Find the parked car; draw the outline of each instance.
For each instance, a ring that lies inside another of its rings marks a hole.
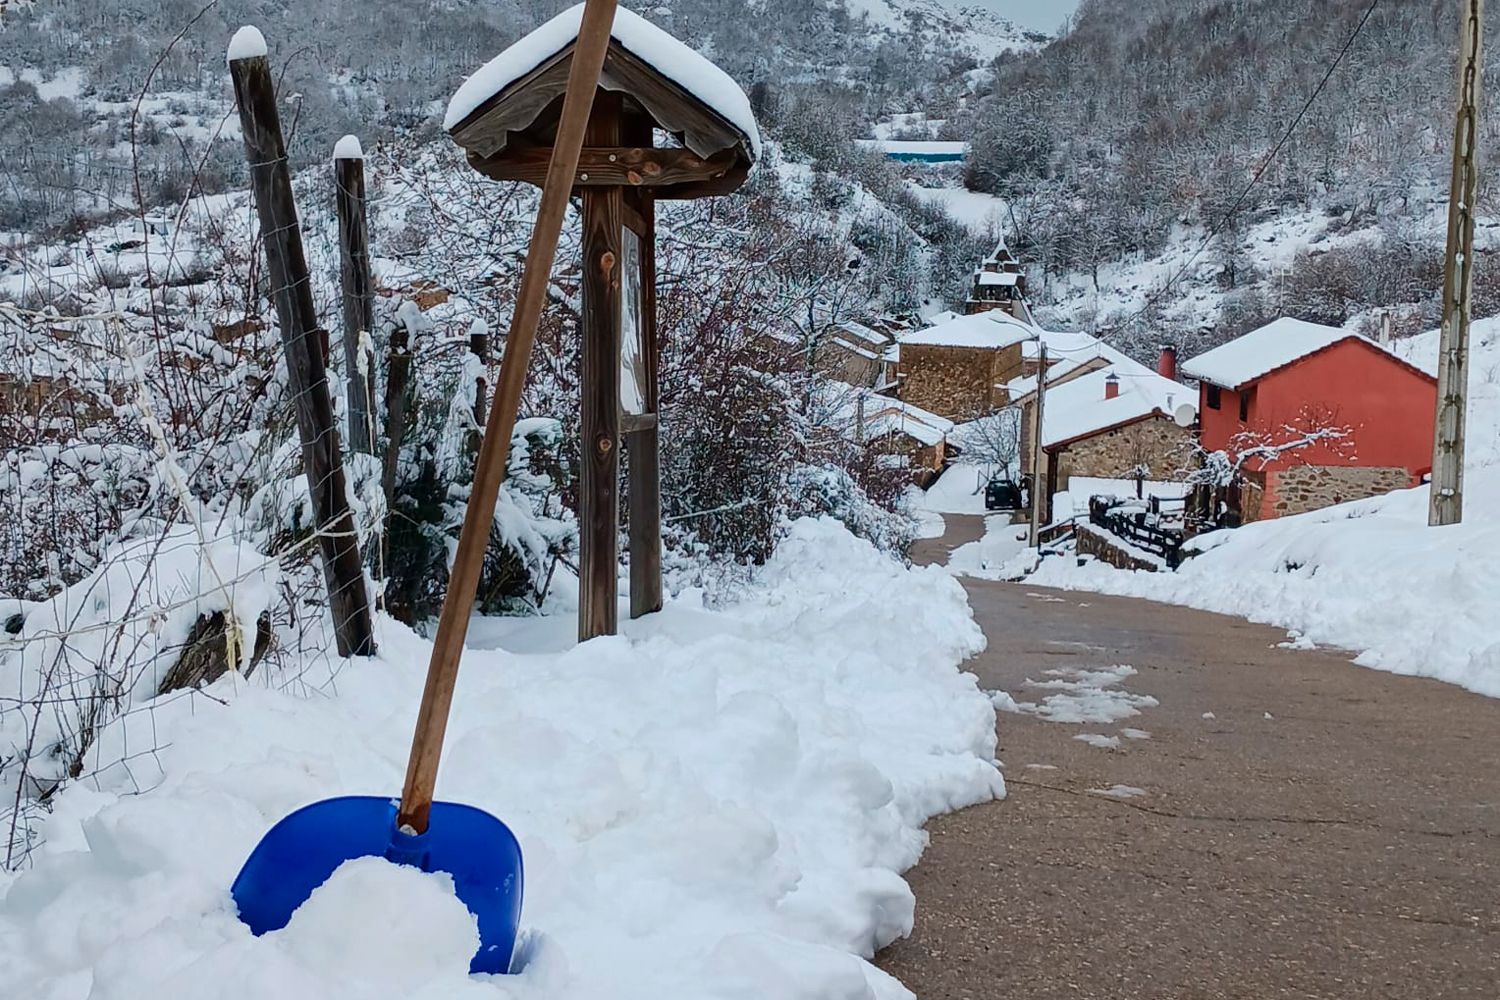
[[[984,497],[986,510],[1019,510],[1025,506],[1021,485],[1007,478],[994,478],[986,485]]]

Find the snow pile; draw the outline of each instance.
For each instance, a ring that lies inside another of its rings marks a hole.
[[[1500,522],[1493,514],[1500,502],[1500,317],[1476,323],[1473,329],[1464,524],[1441,528],[1428,527],[1428,488],[1422,487],[1202,536],[1189,546],[1200,551],[1176,573],[1128,573],[1093,562],[1080,568],[1070,559],[1047,559],[1029,580],[1034,583],[1151,598],[1240,616],[1293,630],[1301,640],[1349,649],[1358,653],[1358,664],[1394,672],[1435,678],[1500,698],[1500,636],[1493,582],[1500,555]],[[1396,345],[1396,354],[1429,371],[1436,357],[1437,333],[1433,331]]]
[[[909,997],[904,988],[860,959],[911,928],[913,896],[898,874],[919,859],[930,815],[1001,795],[991,703],[957,664],[983,644],[959,585],[938,569],[906,569],[828,520],[798,522],[742,605],[712,612],[682,598],[622,636],[536,656],[470,650],[460,679],[439,788],[441,798],[475,804],[505,819],[519,835],[527,862],[526,936],[518,975],[488,980],[465,975],[475,933],[467,914],[438,878],[368,860],[345,865],[280,932],[254,939],[234,916],[226,889],[250,849],[273,821],[313,799],[398,789],[430,644],[386,619],[378,660],[342,664],[334,684],[327,665],[306,664],[305,685],[320,668],[326,679],[311,698],[227,678],[209,691],[218,699],[178,700],[155,710],[161,752],[135,764],[146,794],[109,772],[58,795],[33,867],[0,888],[0,996],[91,996],[93,1000],[406,997],[440,998]]]
[[[946,566],[953,574],[993,579],[1003,579],[1013,575],[1005,570],[1018,556],[1027,551],[1029,525],[1025,523],[1012,523],[1010,513],[986,516],[986,534],[979,540],[967,543],[954,550]]]
[[[758,159],[761,153],[761,137],[748,97],[728,74],[687,45],[623,6],[617,8],[611,34],[615,42],[679,85],[726,120],[748,139],[753,156]],[[574,42],[580,30],[584,5],[579,4],[559,14],[499,54],[470,76],[451,98],[444,120],[444,129],[452,130],[485,102]]]

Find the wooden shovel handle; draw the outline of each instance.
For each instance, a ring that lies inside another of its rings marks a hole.
[[[493,521],[498,492],[504,478],[522,390],[567,205],[581,153],[586,128],[611,36],[617,0],[586,0],[557,134],[528,252],[493,403],[476,467],[474,480],[434,644],[412,744],[398,818],[399,826],[420,834],[427,830],[437,772],[460,660]]]

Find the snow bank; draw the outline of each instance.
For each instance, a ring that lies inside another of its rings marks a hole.
[[[1027,582],[1148,598],[1231,614],[1287,628],[1314,642],[1354,650],[1359,664],[1399,673],[1431,677],[1500,698],[1500,631],[1495,622],[1494,568],[1500,561],[1500,522],[1487,515],[1488,498],[1500,499],[1500,467],[1470,471],[1469,483],[1470,519],[1463,524],[1434,530],[1427,525],[1427,488],[1414,489],[1201,537],[1200,545],[1213,547],[1185,563],[1177,573],[1122,572],[1094,562],[1082,568],[1065,559],[1047,559]]]
[[[693,49],[623,6],[617,8],[611,34],[615,42],[691,93],[746,136],[756,159],[761,155],[761,136],[748,98],[730,76]],[[581,24],[584,4],[579,4],[559,14],[499,54],[467,79],[450,100],[444,120],[444,130],[451,130],[493,96],[576,40]]]
[[[86,996],[96,1000],[403,997],[456,998],[909,997],[901,986],[860,959],[911,928],[913,897],[898,873],[915,863],[926,842],[920,826],[930,815],[1001,795],[991,703],[957,664],[983,645],[960,586],[940,569],[905,569],[829,520],[799,522],[741,605],[711,612],[684,598],[620,636],[540,655],[470,650],[459,684],[438,793],[495,812],[518,832],[528,865],[521,972],[491,981],[465,975],[474,929],[440,880],[370,859],[344,867],[281,931],[256,940],[234,917],[227,889],[241,861],[270,824],[301,804],[333,795],[398,790],[430,644],[384,620],[378,660],[308,668],[326,677],[312,698],[226,678],[209,692],[227,703],[181,698],[154,711],[160,753],[134,763],[145,794],[110,772],[59,795],[32,868],[0,888],[0,996]]]

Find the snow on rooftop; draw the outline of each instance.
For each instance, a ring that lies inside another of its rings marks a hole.
[[[909,403],[889,397],[874,394],[869,390],[835,380],[829,380],[820,391],[820,396],[835,424],[843,425],[847,438],[856,439],[860,414],[859,399],[864,398],[864,434],[867,439],[881,437],[891,433],[903,433],[928,446],[939,444],[955,427],[952,421]]]
[[[339,139],[333,149],[333,159],[364,159],[360,141],[355,135],[349,134]]]
[[[1149,371],[1118,370],[1114,366],[1084,375],[1058,386],[1049,388],[1044,409],[1042,442],[1044,447],[1051,447],[1148,416],[1157,411],[1171,420],[1184,406],[1196,413],[1196,394],[1187,387]],[[1106,397],[1106,381],[1112,376],[1119,379],[1119,395],[1112,399]]]
[[[623,6],[618,7],[612,29],[613,40],[715,111],[748,138],[753,156],[758,159],[761,153],[760,133],[747,96],[729,75],[692,48]],[[446,131],[454,128],[488,100],[571,44],[578,37],[584,5],[580,3],[551,19],[490,60],[464,82],[450,100],[443,124]]]
[[[979,286],[1017,286],[1020,276],[1018,273],[1008,272],[999,272],[979,271],[974,275]]]
[[[1231,389],[1256,380],[1277,369],[1346,339],[1357,339],[1378,347],[1375,343],[1351,331],[1283,317],[1190,360],[1182,365],[1183,374]]]
[[[268,53],[268,47],[263,35],[256,26],[246,25],[239,28],[232,37],[227,50],[227,60],[231,62],[254,57],[265,57]]]
[[[957,318],[924,329],[905,333],[900,338],[901,344],[999,349],[1023,342],[1037,335],[1038,330],[999,310],[989,311]]]

